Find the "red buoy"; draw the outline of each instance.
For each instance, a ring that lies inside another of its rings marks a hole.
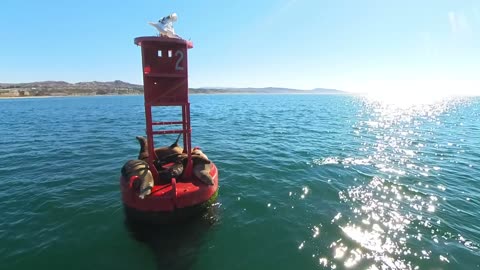
[[[164,37],[137,37],[134,42],[142,48],[142,56],[146,128],[148,147],[148,167],[154,179],[154,184],[149,195],[142,199],[138,195],[138,191],[134,189],[134,182],[139,180],[134,176],[127,179],[123,176],[119,177],[123,204],[127,218],[137,221],[160,223],[169,222],[192,214],[203,209],[214,201],[218,192],[218,170],[213,162],[209,163],[209,174],[213,180],[213,185],[206,184],[196,177],[193,171],[191,140],[190,111],[190,105],[188,95],[188,65],[187,56],[188,49],[193,48],[193,43],[181,39]],[[183,152],[187,157],[182,175],[167,182],[161,180],[156,162],[154,135],[181,134],[183,138]],[[182,121],[154,121],[152,115],[152,107],[161,107],[164,106],[176,106],[181,108],[182,116]],[[166,127],[171,125],[179,127],[175,129],[154,130],[154,126]]]

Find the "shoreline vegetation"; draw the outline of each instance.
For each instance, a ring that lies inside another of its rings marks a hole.
[[[132,84],[118,80],[110,82],[99,82],[95,81],[91,82],[70,83],[62,81],[49,81],[25,83],[0,83],[0,98],[30,98],[76,96],[100,96],[123,95],[143,95],[143,85]],[[189,88],[189,94],[314,94],[345,95],[350,93],[333,89],[318,88],[310,90],[303,90],[287,88],[268,87],[262,88],[233,88],[205,87],[203,88]]]

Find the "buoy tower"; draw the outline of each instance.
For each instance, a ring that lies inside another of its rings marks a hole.
[[[158,173],[153,164],[155,156],[154,151],[155,146],[154,141],[154,135],[177,134],[181,133],[183,136],[184,150],[188,155],[188,163],[185,173],[187,173],[186,177],[190,177],[192,164],[191,159],[191,135],[190,112],[190,105],[188,95],[188,49],[193,48],[192,42],[187,41],[180,39],[164,37],[137,37],[134,43],[142,47],[142,57],[146,127],[147,138],[148,142],[149,162],[154,177],[158,177]],[[152,115],[152,106],[176,106],[181,107],[182,115],[182,121],[154,121]],[[181,125],[182,129],[155,131],[153,126],[164,126],[167,125]]]
[[[155,180],[155,184],[150,195],[142,199],[138,198],[125,179],[120,180],[124,206],[127,217],[145,221],[163,222],[175,218],[177,212],[191,212],[182,210],[196,209],[212,202],[218,194],[218,173],[215,164],[211,163],[210,175],[213,179],[214,185],[207,185],[198,180],[192,172],[194,165],[192,159],[190,108],[188,89],[188,50],[194,47],[192,42],[177,38],[149,36],[135,38],[134,43],[141,47],[145,113],[149,157],[148,162],[150,170]],[[167,134],[181,134],[183,138],[183,152],[189,156],[182,176],[178,179],[172,178],[170,183],[162,183],[159,179],[159,173],[155,165],[155,136]],[[182,120],[160,119],[153,119],[152,107],[176,106],[181,108]],[[163,130],[155,130],[159,126],[164,126]],[[175,126],[166,130],[165,126]]]

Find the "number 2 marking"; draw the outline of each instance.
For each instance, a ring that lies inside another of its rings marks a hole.
[[[175,53],[175,56],[179,56],[179,57],[176,62],[175,69],[176,70],[184,70],[184,67],[180,66],[181,63],[184,57],[184,55],[182,51],[181,50],[177,50]]]

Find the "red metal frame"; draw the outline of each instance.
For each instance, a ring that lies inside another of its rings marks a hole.
[[[192,182],[176,182],[165,184],[155,185],[152,190],[152,192],[147,198],[143,199],[139,198],[137,194],[131,189],[127,180],[120,176],[120,184],[123,203],[127,206],[135,209],[139,211],[152,212],[167,212],[196,205],[206,201],[218,190],[218,170],[215,164],[211,163],[212,168],[211,169],[210,174],[214,180],[214,186],[208,186],[202,183],[194,177],[190,178]]]
[[[142,47],[142,58],[144,89],[146,124],[146,129],[148,144],[149,159],[148,160],[153,176],[158,180],[158,172],[154,166],[155,152],[154,135],[175,134],[183,134],[184,152],[188,154],[188,161],[187,166],[184,171],[184,177],[192,177],[191,142],[190,105],[188,97],[188,61],[187,53],[189,48],[193,48],[193,44],[189,41],[178,39],[163,37],[137,37],[134,42],[138,45]],[[182,111],[182,121],[153,121],[152,116],[152,106],[180,106]],[[154,125],[160,126],[171,125],[182,125],[182,129],[156,131],[152,130]],[[176,199],[176,181],[172,177],[172,199]]]
[[[123,203],[128,218],[152,221],[162,217],[169,220],[173,217],[172,213],[178,209],[190,209],[195,206],[201,206],[204,202],[208,202],[218,192],[218,170],[214,163],[210,163],[209,173],[213,180],[213,185],[208,185],[204,183],[192,173],[191,145],[190,105],[188,97],[188,70],[187,53],[188,49],[193,47],[192,43],[184,40],[161,37],[140,37],[135,39],[135,44],[142,47],[142,61],[144,88],[144,94],[146,125],[148,144],[150,170],[156,180],[149,196],[143,199],[138,196],[137,191],[132,188],[135,178],[127,179],[123,176],[120,177],[120,183]],[[188,162],[182,177],[177,180],[172,178],[170,184],[159,181],[158,172],[154,163],[155,155],[154,151],[155,145],[154,136],[164,134],[183,134],[183,140],[184,152],[188,154]],[[154,106],[174,106],[181,107],[182,121],[160,121],[153,119],[152,110]],[[159,126],[164,127],[170,125],[176,125],[175,129],[168,129],[158,130]],[[158,127],[155,131],[153,126]]]

